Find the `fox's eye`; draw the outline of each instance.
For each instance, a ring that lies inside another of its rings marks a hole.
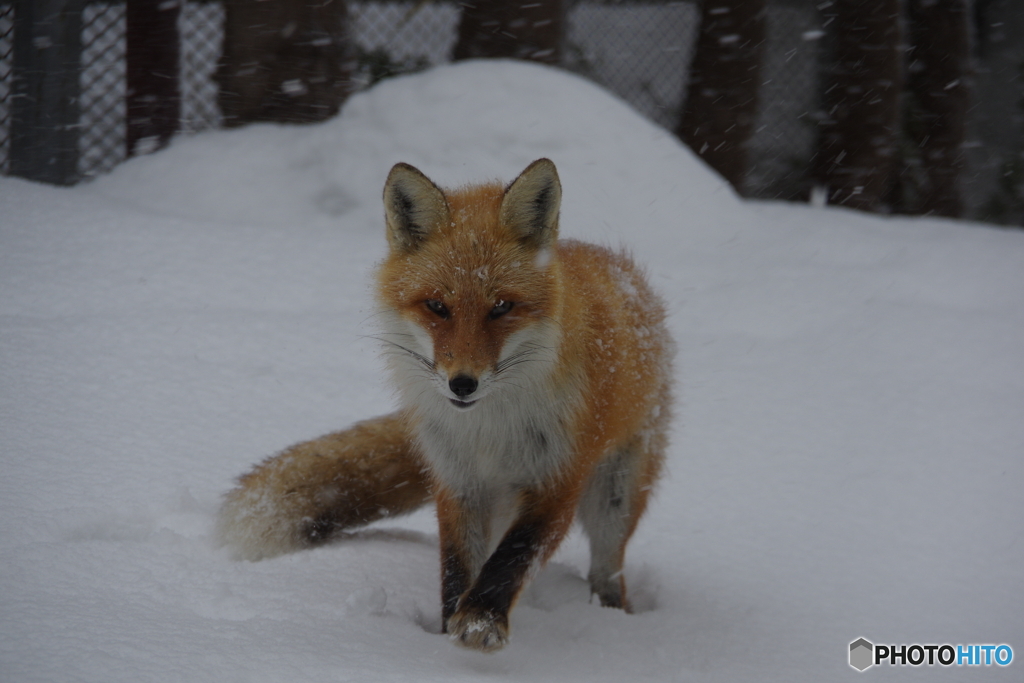
[[[425,301],[426,307],[431,311],[443,319],[447,319],[450,314],[448,309],[441,300],[429,299]]]
[[[487,316],[491,319],[495,319],[508,313],[512,308],[514,304],[511,301],[499,300],[491,310]]]

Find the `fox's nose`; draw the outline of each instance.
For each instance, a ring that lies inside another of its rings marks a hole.
[[[478,387],[478,383],[476,379],[467,375],[460,374],[449,380],[449,387],[452,392],[460,398],[464,398],[474,393]]]

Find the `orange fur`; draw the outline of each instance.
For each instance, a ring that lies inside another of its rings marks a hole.
[[[553,163],[538,159],[506,188],[494,183],[444,192],[411,166],[395,165],[383,193],[390,252],[376,273],[386,355],[403,406],[399,412],[290,449],[243,477],[224,505],[222,537],[251,557],[322,541],[333,531],[416,508],[432,494],[437,503],[442,561],[442,616],[445,629],[456,643],[483,651],[495,651],[509,641],[509,613],[530,576],[551,556],[577,516],[590,539],[592,562],[588,579],[603,605],[629,609],[622,569],[625,546],[644,511],[662,467],[670,418],[672,342],[665,328],[664,309],[629,256],[586,243],[557,240],[561,188]]]
[[[218,519],[218,535],[231,546],[237,558],[254,560],[321,544],[342,531],[359,527],[382,518],[404,514],[419,508],[431,499],[428,474],[416,449],[405,417],[399,412],[358,423],[349,429],[295,445],[268,459],[240,478],[238,487],[226,494]]]

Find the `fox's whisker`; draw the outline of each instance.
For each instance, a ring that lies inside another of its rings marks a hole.
[[[398,349],[421,362],[428,370],[435,370],[435,364],[432,360],[409,348],[391,340],[387,339],[380,335],[370,335],[370,337],[383,342],[390,346],[385,349]]]

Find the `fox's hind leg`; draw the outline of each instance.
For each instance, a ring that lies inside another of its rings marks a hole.
[[[591,555],[591,564],[588,576],[592,593],[598,596],[602,606],[619,608],[630,611],[622,572],[626,545],[646,507],[649,496],[661,471],[666,443],[667,415],[655,415],[648,429],[643,430],[599,463],[589,481],[579,504],[578,517],[589,540]]]

